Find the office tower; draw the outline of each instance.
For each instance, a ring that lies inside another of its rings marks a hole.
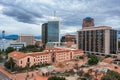
[[[66,34],[66,35],[61,37],[61,42],[74,42],[72,43],[76,44],[76,35]]]
[[[65,42],[75,42],[76,40],[76,36],[74,35],[66,34],[65,37]]]
[[[31,34],[21,34],[20,36],[19,34],[18,42],[26,42],[26,45],[34,45],[34,36]]]
[[[77,31],[77,41],[78,47],[79,49],[83,49],[86,53],[94,53],[101,54],[99,53],[103,54],[101,53],[105,54],[116,53],[118,49],[118,41],[117,30],[112,29],[111,27],[106,26],[102,26],[94,27],[95,26],[87,28],[82,28],[81,30]]]
[[[47,42],[47,35],[48,23],[44,23],[43,25],[42,23],[42,43],[45,45]]]
[[[45,44],[48,42],[51,42],[55,43],[59,42],[59,20],[55,19],[52,19],[47,22],[49,23],[44,23],[42,26],[42,43]]]
[[[49,21],[48,22],[48,30],[47,28],[48,37],[47,42],[59,42],[59,21],[57,20],[51,20]]]
[[[94,19],[90,17],[87,17],[83,19],[82,29],[83,28],[92,28],[94,25]]]
[[[61,45],[64,46],[68,47],[75,48],[77,47],[76,40],[76,35],[67,34],[64,36],[62,36],[61,41]]]

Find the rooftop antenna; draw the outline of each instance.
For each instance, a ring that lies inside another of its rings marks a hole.
[[[56,11],[54,11],[54,17],[56,17]]]

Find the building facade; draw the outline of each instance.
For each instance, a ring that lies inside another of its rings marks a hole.
[[[75,44],[76,40],[76,35],[74,35],[66,34],[65,37],[65,42],[74,42]]]
[[[55,19],[51,19],[53,20],[49,20],[48,23],[44,23],[42,26],[42,43],[45,44],[48,42],[52,42],[57,43],[59,42],[59,20]]]
[[[117,53],[118,47],[118,41],[117,34],[117,30],[112,29],[111,27],[103,26],[98,26],[100,27],[95,27],[85,28],[81,30],[78,31],[77,34],[78,32],[77,38],[78,42],[77,40],[78,44],[78,48],[83,50],[87,53],[100,53],[107,54],[114,53],[112,54]]]
[[[21,34],[20,36],[19,34],[18,42],[26,42],[26,45],[34,45],[34,36],[31,34]]]
[[[9,46],[10,48],[10,44],[14,42],[13,40],[1,39],[0,40],[0,49],[2,50],[6,50]]]
[[[48,37],[47,42],[51,41],[52,42],[59,42],[59,21],[55,20],[50,20],[52,21],[48,21],[48,31],[47,29],[48,33]]]
[[[57,63],[65,61],[73,60],[80,56],[83,56],[84,53],[83,50],[72,50],[68,49],[70,50],[66,49],[52,48],[53,49],[49,48],[47,49],[43,52],[28,53],[26,54],[27,53],[19,52],[15,51],[8,54],[9,59],[11,56],[14,60],[14,61],[18,67],[19,66],[24,67],[29,64],[29,66],[31,66],[35,64],[38,65],[36,64],[49,63],[54,63],[59,62]]]
[[[12,47],[17,50],[17,51],[23,47],[26,47],[26,43],[24,42],[12,42],[14,43],[10,43],[10,47]]]
[[[48,34],[47,36],[48,32],[47,34],[48,27],[48,23],[44,23],[43,25],[42,23],[42,43],[45,44],[47,43],[47,38]]]
[[[83,28],[87,28],[95,26],[94,25],[94,19],[90,17],[87,17],[83,19],[82,29]]]
[[[61,37],[61,44],[62,46],[71,47],[76,46],[76,35],[66,34],[66,35]]]

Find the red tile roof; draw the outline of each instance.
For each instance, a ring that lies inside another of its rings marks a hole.
[[[15,59],[20,59],[27,56],[26,55],[26,54],[22,52],[12,51],[14,52],[9,53],[8,56],[11,57]]]
[[[41,55],[46,55],[50,53],[51,52],[38,52],[27,54],[26,54],[22,52],[19,52],[15,51],[10,53],[9,52],[8,56],[14,58],[15,59],[19,59],[23,58],[27,56],[31,56],[35,57]],[[54,48],[58,50],[59,51],[55,51],[56,53],[65,52],[71,52],[72,51],[73,52],[77,52],[79,54],[81,52],[83,52],[83,50],[76,50],[64,49]],[[75,54],[76,54],[77,53],[75,53]]]
[[[48,52],[36,52],[34,53],[28,54],[26,55],[35,57],[41,55],[45,55],[50,53]]]

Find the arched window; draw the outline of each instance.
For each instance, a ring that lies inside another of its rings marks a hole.
[[[27,62],[30,62],[30,58],[27,58]]]

